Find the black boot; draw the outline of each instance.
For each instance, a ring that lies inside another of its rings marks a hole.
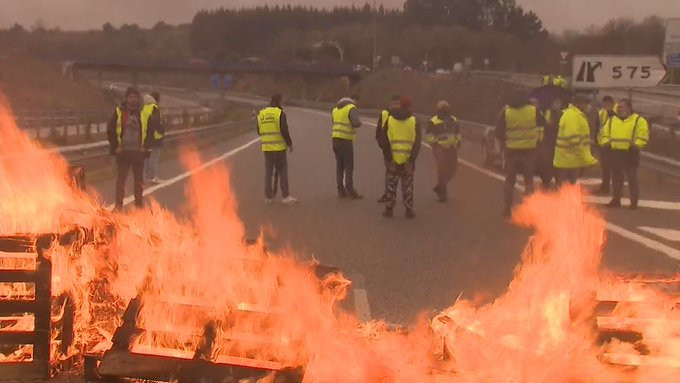
[[[405,213],[405,217],[408,219],[413,219],[417,216],[416,215],[412,209],[408,208],[407,208]]]
[[[352,190],[347,193],[347,197],[350,199],[354,200],[358,200],[363,199],[363,195],[360,195],[356,190]]]

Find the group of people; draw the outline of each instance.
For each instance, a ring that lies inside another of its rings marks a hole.
[[[632,100],[622,99],[617,103],[609,96],[605,96],[595,122],[590,120],[591,100],[586,95],[576,94],[565,109],[560,99],[555,99],[548,110],[541,112],[537,99],[529,99],[525,94],[516,93],[510,103],[501,112],[496,129],[496,136],[504,149],[506,178],[504,188],[504,204],[503,215],[507,216],[511,214],[516,177],[519,172],[523,174],[525,194],[531,194],[534,190],[533,176],[537,173],[541,178],[543,188],[549,188],[554,178],[558,187],[565,182],[574,184],[586,168],[599,163],[592,153],[591,144],[595,144],[599,153],[602,172],[602,184],[597,193],[608,195],[613,180],[612,198],[607,206],[613,208],[620,207],[624,178],[628,181],[630,192],[630,209],[636,209],[639,201],[639,190],[637,171],[639,164],[640,150],[646,146],[649,139],[649,125],[646,119],[633,111]]]
[[[117,170],[115,193],[115,209],[122,210],[125,193],[125,185],[128,175],[132,170],[135,205],[139,207],[143,206],[143,192],[145,183],[159,183],[163,181],[157,175],[158,165],[165,132],[158,103],[160,102],[160,96],[158,92],[152,92],[142,98],[139,91],[135,87],[130,87],[125,92],[124,101],[116,107],[107,124],[107,136],[111,154],[115,155]]]
[[[380,112],[376,126],[375,137],[384,159],[385,170],[384,193],[377,201],[386,205],[382,216],[389,218],[393,217],[396,204],[397,189],[400,183],[406,219],[415,218],[413,184],[416,161],[423,141],[432,147],[437,165],[438,180],[434,190],[440,202],[446,202],[448,197],[447,185],[455,175],[457,167],[458,152],[462,139],[461,130],[457,118],[452,115],[448,102],[440,101],[437,105],[437,114],[430,119],[423,140],[421,126],[413,113],[411,98],[394,95],[388,108]],[[275,198],[279,185],[283,195],[283,202],[288,204],[298,202],[289,193],[286,152],[292,151],[293,147],[285,114],[281,105],[281,95],[275,94],[271,99],[269,106],[260,110],[257,117],[257,129],[265,159],[265,201],[270,204]],[[341,98],[331,111],[331,126],[330,133],[336,164],[337,195],[339,199],[360,200],[364,197],[356,190],[353,177],[354,169],[354,142],[356,138],[356,130],[363,125],[357,107],[358,96]]]

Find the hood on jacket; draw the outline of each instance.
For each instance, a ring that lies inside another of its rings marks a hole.
[[[355,104],[355,102],[352,98],[348,97],[343,97],[337,102],[336,107],[340,109],[350,104]]]
[[[414,115],[413,114],[409,109],[400,108],[396,108],[396,109],[391,110],[391,116],[398,120],[402,121],[407,119]]]
[[[143,104],[145,105],[157,103],[154,97],[149,94],[145,94],[143,97]]]

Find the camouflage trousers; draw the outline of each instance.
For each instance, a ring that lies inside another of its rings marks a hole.
[[[388,168],[387,173],[386,192],[386,196],[388,200],[385,207],[392,210],[396,204],[397,186],[401,180],[401,187],[403,203],[407,209],[413,209],[414,201],[414,180],[415,164],[409,163],[398,165],[396,163],[392,162]]]

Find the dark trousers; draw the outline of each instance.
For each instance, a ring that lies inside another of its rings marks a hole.
[[[611,155],[611,149],[606,147],[599,147],[600,155],[601,173],[602,189],[605,191],[609,191],[612,184]]]
[[[387,187],[386,194],[388,201],[386,204],[386,209],[393,209],[396,204],[396,200],[397,186],[401,180],[402,199],[404,204],[407,209],[413,209],[414,203],[414,179],[415,165],[410,163],[399,165],[392,162],[388,168],[387,177]]]
[[[576,184],[577,180],[582,172],[582,168],[557,168],[556,171],[556,179],[558,187],[562,186],[565,182],[569,182],[571,185]]]
[[[505,167],[506,175],[504,189],[505,209],[511,208],[513,201],[514,188],[517,175],[520,171],[523,176],[525,188],[525,195],[533,194],[534,188],[533,178],[535,170],[537,155],[536,149],[506,149],[505,154]]]
[[[628,182],[630,194],[631,203],[637,205],[639,198],[639,184],[637,174],[637,170],[639,163],[639,151],[621,150],[611,150],[610,154],[612,175],[613,177],[613,199],[616,201],[620,201],[624,183],[624,175]]]
[[[265,196],[269,199],[274,199],[276,192],[276,183],[278,178],[283,197],[284,198],[289,197],[289,190],[287,168],[287,161],[286,150],[282,151],[270,151],[264,152],[265,160]]]
[[[131,168],[133,175],[135,205],[142,208],[143,204],[142,194],[143,192],[143,175],[145,158],[146,156],[144,152],[134,151],[124,151],[116,155],[117,171],[115,198],[115,206],[118,210],[122,208],[125,195],[125,186],[128,174]]]
[[[438,179],[436,187],[442,195],[447,195],[447,184],[454,178],[457,171],[458,156],[456,147],[446,148],[439,145],[433,145],[433,152],[437,168]]]
[[[342,191],[351,192],[355,191],[353,183],[354,156],[353,153],[353,141],[348,140],[333,138],[333,150],[335,154],[336,162],[336,178],[338,190]]]
[[[542,146],[539,150],[538,158],[537,163],[537,171],[541,179],[542,183],[542,187],[545,189],[549,188],[551,183],[553,179],[556,175],[556,171],[553,165],[554,151],[554,147]]]

